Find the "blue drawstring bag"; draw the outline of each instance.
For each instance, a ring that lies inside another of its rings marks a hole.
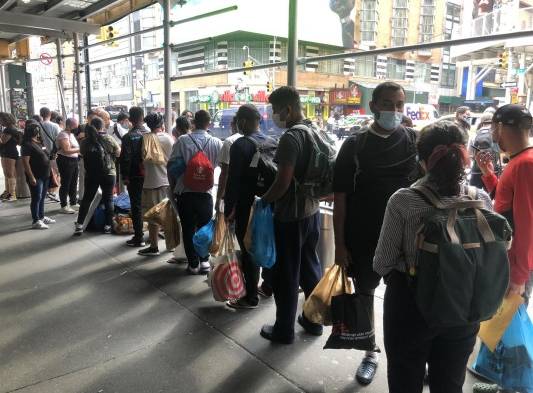
[[[130,199],[128,193],[124,192],[114,197],[114,207],[115,213],[129,213],[131,209]]]
[[[474,370],[493,382],[498,384],[502,389],[507,389],[521,393],[533,393],[533,325],[527,313],[526,307],[522,303],[493,353],[483,343],[473,367]]]
[[[175,179],[177,179],[185,172],[186,168],[186,164],[183,158],[179,157],[178,157],[169,161],[167,165],[167,173]]]
[[[251,247],[248,251],[256,265],[265,268],[270,268],[275,264],[276,258],[276,254],[274,228],[273,212],[270,204],[264,206],[260,199],[257,199],[254,205],[254,211],[251,225],[252,235]]]
[[[213,240],[215,229],[215,219],[211,219],[207,224],[202,227],[194,234],[193,239],[193,245],[196,252],[199,257],[204,258],[209,257],[209,251],[211,244]]]

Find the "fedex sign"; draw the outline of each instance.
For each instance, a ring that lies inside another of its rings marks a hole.
[[[436,109],[432,105],[424,104],[406,104],[404,110],[405,115],[410,118],[414,122],[428,122],[434,120],[436,115]]]

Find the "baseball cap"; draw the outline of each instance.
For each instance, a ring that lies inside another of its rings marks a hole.
[[[531,124],[533,119],[530,113],[524,106],[516,104],[507,104],[497,109],[493,116],[493,123],[501,123],[505,125],[522,127],[527,128],[531,127]]]

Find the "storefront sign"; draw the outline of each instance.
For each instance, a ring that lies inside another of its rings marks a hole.
[[[205,103],[216,104],[220,102],[229,103],[240,103],[259,102],[264,103],[268,102],[268,97],[265,91],[258,91],[257,93],[253,94],[242,92],[233,93],[226,89],[221,95],[218,91],[214,91],[209,95],[191,96],[189,100],[192,103]]]
[[[321,97],[313,96],[301,95],[300,98],[302,104],[308,104],[317,105],[321,103]]]
[[[330,91],[330,105],[359,105],[361,102],[361,95],[357,86],[353,85],[350,89],[334,89]]]

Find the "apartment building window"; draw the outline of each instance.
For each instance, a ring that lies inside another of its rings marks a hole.
[[[392,20],[391,43],[392,46],[401,46],[405,45],[407,36],[408,22],[408,0],[393,0]]]
[[[441,87],[448,88],[455,88],[456,80],[456,65],[454,64],[444,64],[442,65],[441,76]]]
[[[430,42],[432,39],[434,34],[435,14],[435,0],[422,0],[421,7],[420,21],[419,32],[419,42]]]
[[[360,57],[356,58],[355,65],[355,75],[371,77],[375,77],[376,65],[376,56],[366,56],[364,57]]]
[[[377,8],[377,0],[362,0],[361,7],[360,17],[361,27],[361,41],[374,43],[376,38],[377,30],[378,19]]]
[[[424,83],[430,83],[431,81],[431,64],[425,63],[415,63],[414,73],[413,78],[415,82]]]
[[[145,76],[146,80],[155,80],[159,79],[159,67],[158,60],[157,58],[149,60],[150,61],[146,63],[145,68]]]
[[[405,60],[390,58],[388,59],[387,68],[387,78],[392,79],[405,79],[406,64]]]

